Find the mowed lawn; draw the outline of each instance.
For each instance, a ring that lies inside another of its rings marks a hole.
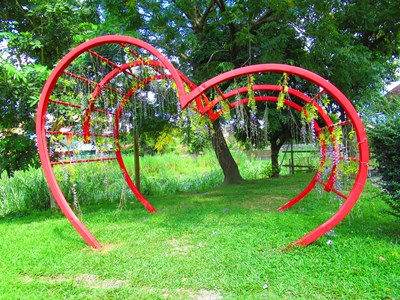
[[[351,214],[331,232],[308,247],[296,247],[284,250],[285,246],[299,238],[329,218],[338,208],[340,203],[333,196],[317,190],[288,211],[278,213],[276,209],[304,188],[311,178],[312,174],[299,174],[281,178],[250,181],[239,185],[220,187],[200,193],[183,193],[175,195],[148,197],[158,211],[153,214],[148,213],[133,197],[129,197],[126,207],[119,209],[117,203],[83,207],[83,221],[104,246],[102,251],[90,249],[59,211],[52,210],[10,215],[0,219],[0,299],[343,299],[400,299],[400,220],[385,213],[386,207],[377,188],[369,183]]]

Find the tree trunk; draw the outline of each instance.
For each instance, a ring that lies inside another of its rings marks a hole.
[[[272,172],[271,177],[279,177],[280,170],[279,163],[279,154],[280,150],[284,143],[286,139],[285,136],[276,136],[276,135],[270,137],[271,151],[271,158]]]
[[[217,119],[212,123],[214,132],[212,135],[212,145],[220,165],[223,171],[224,177],[223,185],[229,184],[238,183],[244,182],[240,174],[238,167],[231,154],[223,134],[219,119]]]
[[[278,157],[279,155],[279,149],[275,139],[271,139],[271,158],[272,172],[271,177],[278,177],[280,172]]]
[[[137,131],[138,130],[135,130],[134,135],[134,159],[135,177],[135,184],[138,190],[140,191],[140,167],[139,148],[139,137]]]

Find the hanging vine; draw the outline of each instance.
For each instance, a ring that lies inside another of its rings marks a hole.
[[[277,109],[278,110],[285,108],[284,100],[288,93],[289,88],[288,85],[288,80],[289,78],[287,73],[283,73],[283,75],[279,82],[279,85],[282,87],[278,96]]]
[[[249,75],[248,78],[248,82],[247,86],[248,90],[248,105],[250,109],[250,114],[252,115],[257,109],[256,103],[254,90],[253,90],[255,78],[251,75]]]

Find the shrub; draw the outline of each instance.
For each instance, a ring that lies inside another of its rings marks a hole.
[[[380,184],[383,189],[383,191],[390,196],[384,198],[393,211],[389,212],[400,218],[400,135],[400,114],[398,111],[398,106],[393,104],[399,104],[400,100],[391,98],[390,100],[390,105],[393,109],[384,110],[381,114],[376,115],[373,126],[369,131],[370,142],[374,157],[378,165],[378,171],[381,177]]]

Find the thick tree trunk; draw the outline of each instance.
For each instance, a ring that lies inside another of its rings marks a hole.
[[[217,158],[223,171],[224,177],[223,185],[228,184],[239,183],[243,182],[243,178],[241,176],[237,165],[232,156],[225,140],[219,120],[217,119],[212,123],[214,132],[212,135],[212,145],[216,154]]]
[[[280,172],[278,157],[279,155],[279,149],[275,139],[271,139],[271,158],[272,172],[271,177],[278,177]]]

